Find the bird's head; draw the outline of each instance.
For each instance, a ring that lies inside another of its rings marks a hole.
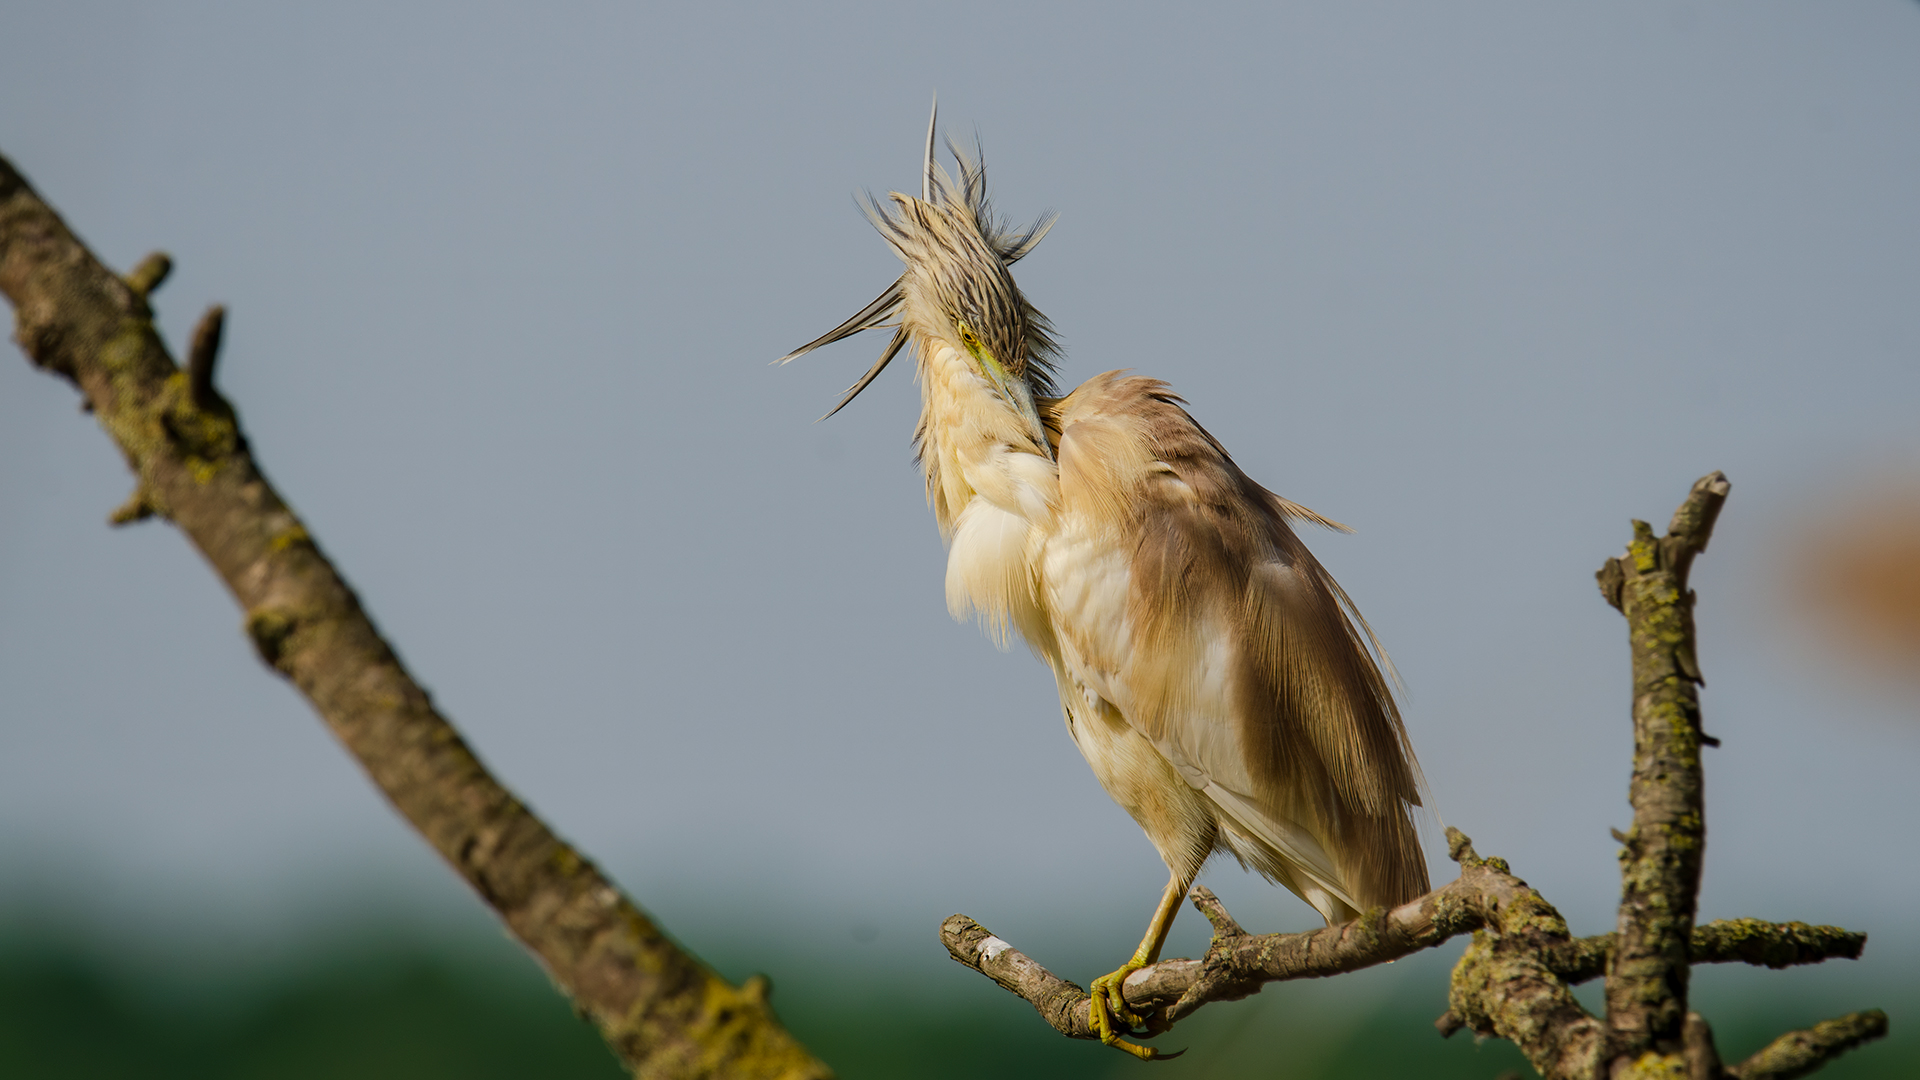
[[[986,196],[984,167],[950,140],[948,144],[961,171],[957,183],[935,162],[935,113],[928,127],[921,197],[891,192],[886,202],[868,199],[868,216],[907,268],[881,296],[830,332],[781,358],[779,364],[863,330],[890,327],[896,331],[877,362],[844,395],[826,416],[831,416],[866,388],[910,340],[929,357],[946,345],[964,355],[1014,410],[1025,417],[1046,446],[1033,399],[1053,395],[1052,368],[1058,350],[1046,318],[1023,297],[1007,268],[1034,248],[1053,223],[1053,214],[1044,215],[1025,230],[1011,229],[994,218]]]

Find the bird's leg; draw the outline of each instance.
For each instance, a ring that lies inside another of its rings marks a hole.
[[[1171,878],[1139,947],[1128,962],[1112,973],[1095,979],[1091,985],[1090,1020],[1103,1044],[1121,1049],[1143,1060],[1152,1060],[1158,1055],[1156,1049],[1125,1041],[1114,1029],[1115,1016],[1130,1026],[1139,1026],[1146,1021],[1127,1006],[1122,993],[1122,984],[1130,974],[1156,961],[1181,903],[1192,883],[1192,877],[1183,877],[1176,871]]]

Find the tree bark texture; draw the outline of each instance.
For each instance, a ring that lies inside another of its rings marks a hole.
[[[1631,656],[1635,747],[1629,796],[1635,815],[1621,854],[1623,888],[1607,986],[1607,1018],[1621,1053],[1636,1057],[1650,1049],[1668,1057],[1682,1050],[1690,967],[1688,955],[1705,844],[1704,783],[1698,688],[1702,681],[1696,654],[1693,611],[1696,596],[1687,584],[1693,558],[1705,548],[1730,486],[1722,474],[1701,478],[1674,516],[1666,536],[1656,538],[1649,523],[1636,520],[1626,556],[1608,560],[1597,576],[1604,596],[1628,619]]]
[[[157,515],[171,520],[207,560],[244,612],[244,626],[262,660],[297,687],[394,806],[483,898],[598,1028],[634,1075],[649,1077],[825,1077],[831,1073],[779,1026],[768,1006],[764,979],[735,987],[676,945],[587,859],[557,836],[491,775],[402,665],[308,530],[258,469],[232,407],[213,388],[223,310],[212,309],[196,331],[187,369],[178,367],[155,331],[146,296],[167,274],[165,256],[152,256],[124,280],[103,267],[5,158],[0,158],[0,288],[16,309],[16,339],[35,366],[73,382],[134,473],[136,491],[112,519],[118,523]]]

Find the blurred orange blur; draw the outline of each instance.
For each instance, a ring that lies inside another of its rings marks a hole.
[[[1812,629],[1828,638],[1830,649],[1876,673],[1920,686],[1920,480],[1909,479],[1860,489],[1834,503],[1817,530],[1805,531],[1794,548],[1794,572],[1789,587],[1796,606],[1815,620]]]

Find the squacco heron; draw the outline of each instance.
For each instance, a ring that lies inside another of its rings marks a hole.
[[[1090,1020],[1103,1042],[1150,1060],[1157,1052],[1121,1037],[1145,1022],[1123,1001],[1121,983],[1131,972],[1155,962],[1180,903],[1209,855],[1222,851],[1300,896],[1332,925],[1424,893],[1429,883],[1411,814],[1420,801],[1418,770],[1370,630],[1341,588],[1295,535],[1291,521],[1343,528],[1250,480],[1162,381],[1111,370],[1058,397],[1052,378],[1059,352],[1048,322],[1018,289],[1007,268],[1033,250],[1052,223],[1050,215],[1019,231],[996,220],[987,202],[983,166],[950,140],[959,180],[936,164],[930,120],[919,198],[894,192],[868,215],[906,267],[901,277],[851,319],[788,355],[783,362],[869,328],[894,329],[885,351],[833,408],[845,407],[908,345],[916,361],[923,405],[915,439],[928,499],[949,549],[945,597],[955,618],[977,617],[1003,644],[1016,631],[1052,669],[1070,734],[1107,793],[1135,819],[1166,863],[1171,877],[1138,947],[1124,965],[1091,984]]]

